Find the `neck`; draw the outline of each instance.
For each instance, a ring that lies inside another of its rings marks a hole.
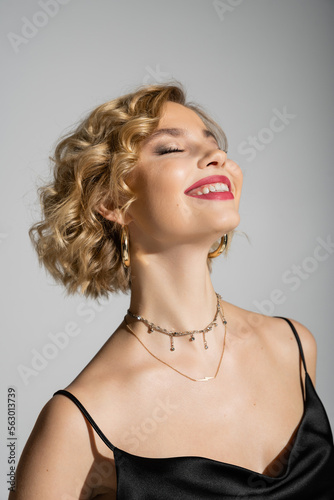
[[[145,256],[145,259],[135,258],[132,263],[132,281],[130,310],[134,313],[140,315],[163,328],[180,331],[202,329],[212,321],[216,310],[217,299],[211,281],[206,261],[207,255],[190,252],[178,248],[177,253],[174,249],[161,253]]]

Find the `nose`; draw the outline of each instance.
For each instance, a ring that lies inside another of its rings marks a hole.
[[[223,167],[227,159],[227,152],[220,149],[216,149],[208,151],[205,155],[204,153],[203,157],[200,160],[198,166],[201,168],[205,168],[209,166]]]

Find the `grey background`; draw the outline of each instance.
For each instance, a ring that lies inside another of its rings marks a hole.
[[[0,244],[1,284],[1,433],[3,445],[1,451],[1,482],[5,483],[7,470],[6,393],[8,385],[17,387],[18,456],[20,454],[41,408],[56,390],[69,384],[96,352],[123,318],[130,297],[119,294],[100,306],[79,296],[69,298],[39,267],[27,235],[28,228],[39,214],[36,187],[49,173],[48,157],[58,137],[95,106],[132,89],[140,83],[160,82],[172,78],[180,80],[188,90],[188,97],[202,104],[224,128],[230,143],[229,154],[244,170],[244,188],[239,229],[248,235],[250,242],[242,235],[235,238],[228,258],[215,262],[213,277],[215,287],[225,299],[245,308],[258,311],[265,307],[268,314],[292,317],[305,324],[315,335],[318,343],[318,369],[317,390],[334,425],[333,371],[333,249],[322,250],[322,261],[314,259],[318,239],[334,238],[332,219],[333,209],[333,40],[334,2],[329,0],[228,0],[215,3],[211,0],[94,0],[47,0],[60,9],[47,15],[41,6],[46,0],[2,1],[0,5],[2,72],[2,114]],[[35,352],[53,356],[24,378],[19,370],[31,369]],[[76,333],[63,348],[55,348],[52,335],[64,331]],[[290,116],[279,132],[272,117],[285,109]],[[260,150],[245,153],[250,135],[258,138]],[[27,20],[41,26],[27,28]],[[299,282],[290,280],[302,271]],[[277,295],[281,304],[272,303]]]

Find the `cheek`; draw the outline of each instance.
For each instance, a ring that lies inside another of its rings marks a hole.
[[[241,193],[243,181],[243,174],[241,168],[235,162],[231,162],[229,166],[229,170],[232,176],[234,185],[235,187],[236,195],[235,199],[237,204],[237,208],[239,205]]]
[[[161,202],[164,201],[169,204],[173,203],[174,205],[176,200],[180,202],[184,194],[183,192],[186,188],[185,170],[184,165],[176,166],[177,165],[169,166],[167,163],[163,168],[153,169],[145,174],[142,180],[141,184],[139,184],[140,192],[145,193],[153,199]]]
[[[183,189],[184,182],[182,174],[178,170],[164,169],[164,171],[152,170],[148,172],[141,172],[142,175],[138,175],[133,185],[133,189],[137,197],[137,199],[130,210],[132,216],[140,226],[145,227],[158,228],[158,226],[167,226],[173,227],[180,216],[180,208],[182,208],[184,194]]]
[[[238,182],[242,183],[243,175],[242,171],[239,165],[235,162],[231,160],[228,163],[228,169],[231,174],[236,182]]]

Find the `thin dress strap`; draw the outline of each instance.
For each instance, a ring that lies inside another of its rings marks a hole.
[[[91,416],[88,412],[76,397],[68,391],[64,390],[59,390],[52,395],[54,396],[58,394],[63,395],[67,397],[72,400],[83,414],[87,420],[105,444],[113,451],[114,451],[115,447],[108,439],[95,422]]]
[[[301,341],[299,336],[292,322],[288,319],[284,317],[276,316],[274,317],[282,319],[284,320],[290,325],[291,329],[294,334],[299,348],[300,354],[305,372],[305,373],[309,373],[307,371],[306,363],[303,350]]]

